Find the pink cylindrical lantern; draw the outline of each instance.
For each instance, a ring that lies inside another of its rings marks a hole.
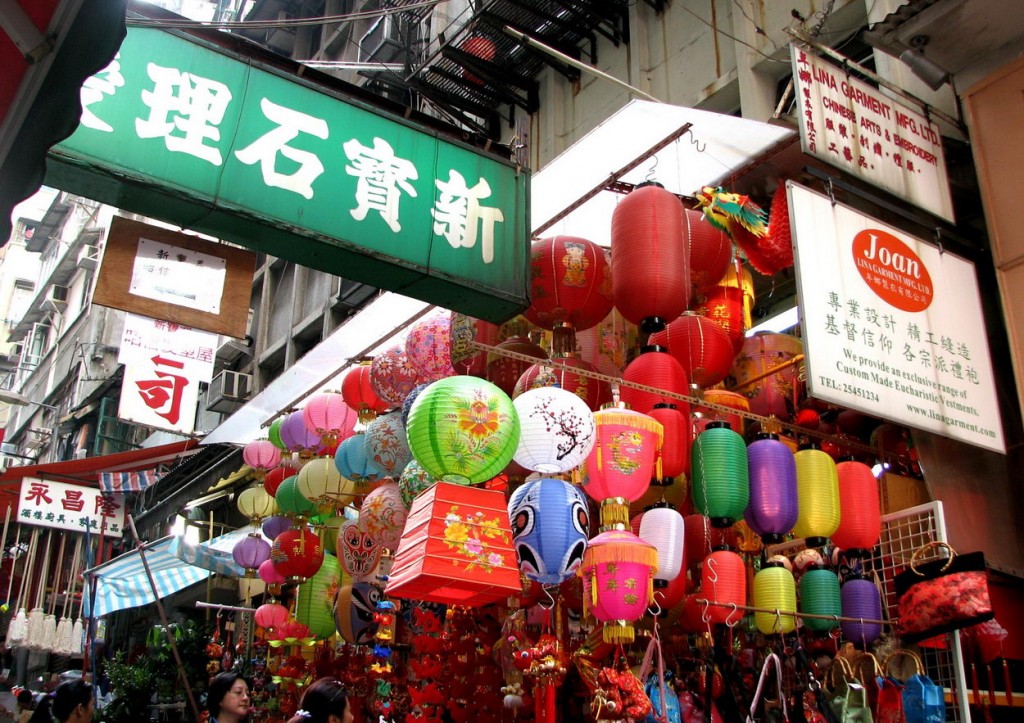
[[[613,529],[602,533],[590,540],[578,573],[584,580],[585,606],[597,620],[604,622],[603,639],[611,644],[625,644],[634,641],[634,630],[630,623],[642,617],[648,605],[653,602],[653,575],[657,572],[658,558],[656,549],[630,531]]]
[[[281,459],[281,451],[273,443],[266,439],[250,441],[243,449],[243,461],[262,475],[279,465]]]
[[[428,383],[448,376],[452,376],[456,373],[452,365],[451,350],[451,312],[446,311],[420,320],[411,327],[405,341],[404,349],[406,356],[416,371],[420,383]]]
[[[357,412],[348,405],[341,394],[336,392],[326,392],[312,396],[303,408],[303,418],[306,429],[320,436],[322,444],[332,445],[346,438],[353,433],[355,425],[358,420]]]
[[[280,604],[276,603],[267,603],[260,606],[256,611],[254,615],[255,622],[261,627],[267,630],[273,630],[285,624],[289,619],[289,612],[287,608]]]
[[[638,500],[646,491],[654,474],[660,474],[655,468],[663,441],[664,430],[661,423],[649,416],[629,409],[613,407],[594,412],[596,431],[596,441],[585,463],[586,477],[583,483],[583,490],[594,500],[603,501],[609,498],[625,498],[630,501]],[[626,518],[618,521],[628,522],[628,508]]]

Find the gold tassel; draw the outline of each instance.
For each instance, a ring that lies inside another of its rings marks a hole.
[[[591,584],[590,588],[591,592],[591,608],[596,607],[598,600],[598,584],[596,570],[591,577]]]
[[[605,528],[612,529],[617,525],[622,525],[619,529],[624,529],[628,528],[629,522],[629,508],[628,499],[621,497],[614,497],[605,499],[601,502],[600,511],[600,518],[602,530]]]
[[[617,645],[623,645],[632,643],[635,638],[635,632],[633,627],[625,620],[619,620],[611,622],[606,622],[602,631],[602,637],[605,643]]]
[[[597,469],[599,473],[603,471],[603,455],[602,442],[599,436],[597,443],[595,453],[597,464]]]
[[[663,477],[663,459],[662,454],[659,448],[657,455],[655,467],[655,477],[658,481],[659,485]]]
[[[648,578],[648,606],[653,605],[655,601],[654,596],[654,580],[653,575]]]

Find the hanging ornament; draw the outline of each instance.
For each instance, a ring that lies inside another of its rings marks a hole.
[[[641,347],[641,354],[626,366],[622,378],[624,382],[640,384],[677,395],[687,395],[689,391],[689,380],[684,369],[664,345],[651,344]],[[647,414],[658,404],[678,404],[677,399],[664,394],[643,390],[624,384],[619,389],[621,401],[635,411]]]
[[[255,470],[257,479],[262,479],[265,474],[277,466],[281,460],[281,450],[266,438],[249,442],[243,449],[243,461]]]
[[[677,317],[687,308],[691,291],[689,253],[689,245],[683,237],[683,206],[678,198],[658,183],[640,184],[616,205],[611,221],[611,247],[613,294],[615,306],[625,318],[639,326],[642,331],[649,332],[663,328],[668,321]]]
[[[487,369],[487,352],[477,348],[472,344],[475,342],[494,347],[502,341],[499,337],[499,327],[493,323],[473,318],[457,312],[452,312],[450,335],[450,358],[454,371],[460,375],[484,377]]]
[[[374,419],[378,413],[386,412],[389,407],[388,403],[380,398],[374,390],[371,380],[371,361],[361,363],[349,371],[343,379],[341,393],[347,405],[357,412],[359,422],[365,425]]]
[[[383,547],[374,537],[363,529],[358,520],[348,520],[340,527],[337,537],[336,547],[342,568],[351,577],[354,582],[368,582],[373,580],[383,552]]]
[[[400,406],[407,395],[419,382],[418,372],[409,359],[403,347],[397,345],[380,353],[373,359],[370,369],[370,381],[376,395],[391,407]]]
[[[698,210],[684,209],[683,225],[685,238],[689,247],[690,275],[695,294],[705,294],[720,281],[725,274],[733,257],[732,243],[728,234],[710,224]]]
[[[608,529],[590,540],[578,575],[583,579],[585,608],[599,621],[604,623],[601,636],[606,643],[617,644],[631,643],[635,636],[631,623],[641,618],[653,600],[653,576],[657,570],[658,556],[654,547],[627,530]]]
[[[543,478],[520,486],[511,496],[508,505],[514,547],[518,557],[520,569],[527,578],[543,584],[559,584],[570,578],[582,562],[587,545],[589,530],[589,514],[586,498],[578,488],[562,480]]]
[[[326,392],[310,397],[303,409],[303,420],[307,429],[320,437],[322,444],[329,445],[335,444],[352,434],[358,418],[355,410],[346,403],[343,395],[336,392]]]
[[[749,501],[750,490],[747,451],[742,437],[723,422],[712,422],[695,440],[692,450],[693,499],[696,510],[709,518],[713,526],[723,528],[732,526],[736,520],[742,518]]]
[[[798,504],[796,463],[792,451],[773,434],[763,434],[747,447],[750,488],[750,500],[743,517],[751,529],[760,536],[766,544],[777,544],[783,541],[783,536],[792,529],[798,518]]]
[[[555,387],[544,387],[525,392],[512,401],[520,422],[520,437],[513,459],[525,468],[547,474],[568,472],[583,462],[594,445],[596,431],[593,413],[584,401],[571,392]]]

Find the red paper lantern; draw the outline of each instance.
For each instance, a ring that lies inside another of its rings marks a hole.
[[[742,559],[738,554],[730,550],[718,550],[711,553],[704,561],[701,573],[701,593],[705,599],[712,603],[721,603],[709,605],[705,617],[709,618],[711,623],[737,622],[744,614],[727,606],[732,604],[747,605],[746,584],[746,569]]]
[[[559,325],[568,324],[576,330],[586,329],[599,323],[610,311],[613,303],[611,295],[611,269],[607,250],[590,241],[574,236],[557,236],[534,242],[531,251],[531,306],[523,313],[531,322],[545,329],[552,329]]]
[[[508,357],[496,353],[489,355],[487,366],[487,380],[496,385],[509,396],[513,394],[516,383],[530,365],[528,362]],[[543,348],[524,337],[516,336],[508,339],[497,345],[497,349],[511,351],[538,359],[547,359],[548,355]]]
[[[649,487],[663,440],[663,428],[660,422],[647,415],[626,408],[607,408],[594,413],[596,428],[596,441],[585,463],[586,476],[583,486],[584,491],[595,501],[602,502],[609,498],[625,498],[630,501],[638,500]]]
[[[625,318],[639,325],[643,331],[655,331],[687,309],[691,291],[689,257],[689,247],[683,236],[683,206],[678,198],[658,184],[642,184],[620,201],[613,212],[611,234],[612,275],[614,304]]]
[[[704,214],[699,211],[691,209],[684,209],[684,235],[689,246],[690,275],[695,293],[703,293],[708,291],[722,279],[733,257],[731,240],[727,233],[714,227],[704,218]]]
[[[633,351],[637,347],[638,333],[637,327],[622,316],[615,308],[596,326],[578,332],[576,336],[578,350],[580,358],[595,366],[600,373],[614,377],[620,377]]]
[[[271,555],[275,570],[290,583],[300,583],[313,576],[323,563],[324,553],[322,544],[318,535],[305,528],[292,528],[285,531],[274,540]]]
[[[685,395],[689,394],[689,383],[684,369],[665,347],[652,344],[641,348],[642,353],[627,366],[622,375],[623,381],[637,383],[675,394]],[[676,398],[623,385],[620,388],[620,399],[635,411],[646,414],[658,404],[677,404]]]
[[[732,342],[721,327],[708,319],[693,312],[685,312],[677,319],[669,324],[664,330],[651,335],[649,343],[665,346],[682,366],[690,381],[703,387],[709,387],[719,383],[728,375],[734,358]]]
[[[281,484],[286,478],[295,474],[295,469],[289,466],[278,466],[266,473],[263,480],[264,489],[273,497]]]
[[[488,62],[493,61],[496,54],[496,45],[491,39],[480,36],[471,36],[460,45],[460,49],[469,54]],[[483,85],[485,81],[464,68],[462,72],[464,78],[469,81],[479,85]]]
[[[836,465],[839,482],[840,510],[840,525],[830,538],[833,544],[844,550],[870,550],[878,543],[881,527],[879,485],[869,466],[859,461],[843,461]]]
[[[287,608],[282,605],[275,603],[268,603],[260,606],[256,611],[254,615],[255,622],[261,627],[267,630],[273,630],[278,628],[289,620],[289,612]]]
[[[603,405],[612,401],[611,387],[607,382],[577,373],[566,369],[543,364],[534,364],[526,369],[516,384],[512,395],[513,399],[526,391],[547,386],[558,386],[579,396],[593,412]],[[574,356],[555,357],[556,364],[594,372],[598,371],[592,365]]]
[[[518,561],[512,545],[512,535],[504,493],[495,491],[440,482],[419,495],[413,502],[394,560],[385,592],[388,596],[471,607],[481,606],[521,594],[522,589]]]
[[[658,403],[647,414],[661,423],[664,428],[664,439],[662,449],[662,479],[664,484],[670,484],[673,478],[689,473],[690,465],[690,444],[691,440],[690,405],[679,400],[671,403]]]
[[[702,415],[694,418],[694,436],[703,432],[708,423],[715,421],[724,421],[728,423],[730,428],[742,434],[744,433],[745,418],[739,414],[732,414],[714,409],[698,406],[693,409],[693,413]],[[704,390],[703,399],[708,402],[746,412],[750,411],[749,400],[741,394],[719,389]]]
[[[723,328],[732,343],[734,355],[739,353],[743,346],[747,329],[744,292],[741,288],[725,286],[714,286],[702,297],[695,311]]]
[[[698,565],[711,553],[711,540],[712,532],[710,521],[705,516],[698,514],[692,514],[684,517],[684,559],[683,564],[684,570],[696,570]]]
[[[359,421],[365,424],[374,419],[378,413],[386,412],[389,408],[388,403],[380,398],[374,390],[371,381],[371,362],[364,362],[353,368],[343,379],[341,392],[346,404],[358,413]]]

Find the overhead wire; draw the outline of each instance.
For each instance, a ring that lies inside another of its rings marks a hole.
[[[285,28],[326,25],[343,23],[361,19],[370,19],[427,7],[431,7],[439,4],[444,0],[422,0],[400,6],[360,11],[350,13],[300,18],[268,20],[212,21],[200,21],[183,18],[179,19],[161,18],[128,17],[125,22],[131,26],[142,27],[192,29],[227,29],[248,30]]]

